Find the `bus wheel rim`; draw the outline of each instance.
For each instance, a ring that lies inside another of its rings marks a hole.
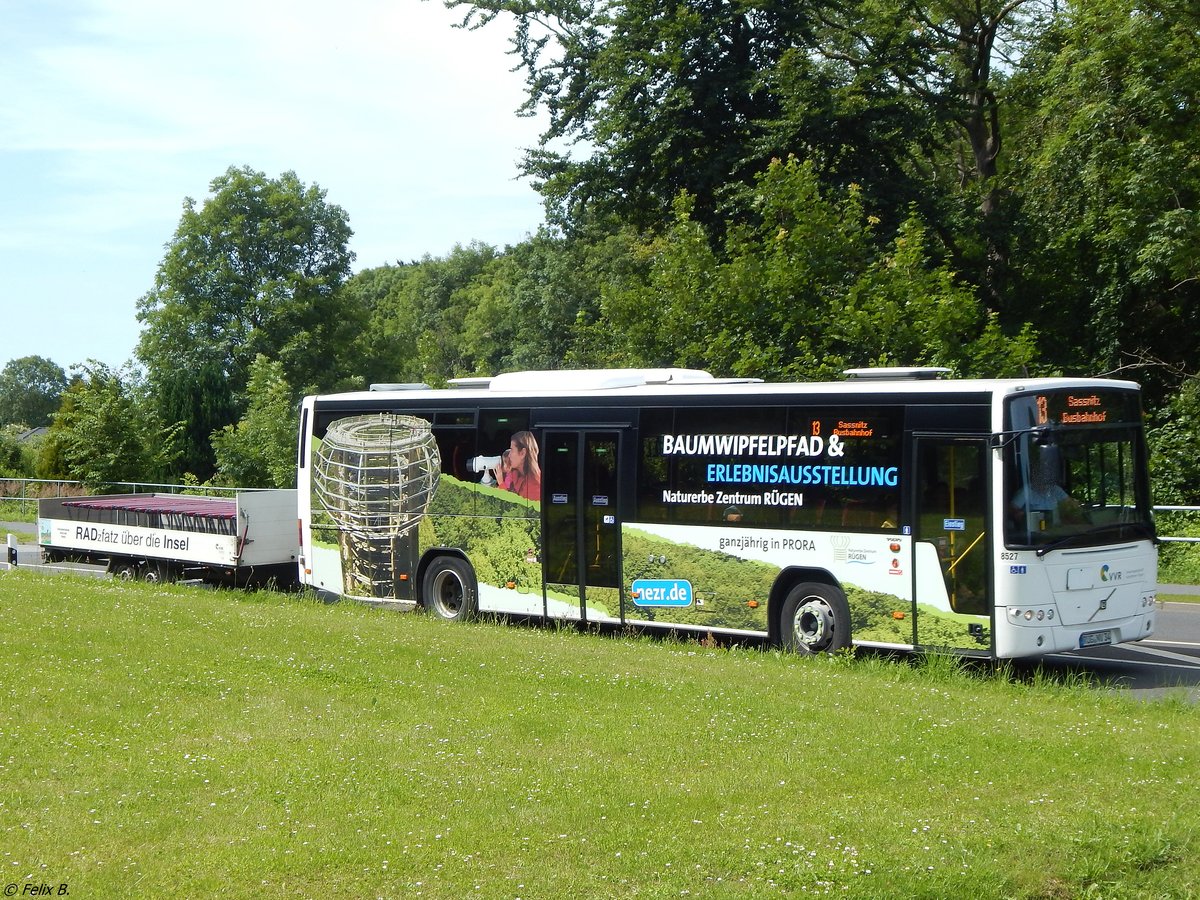
[[[828,602],[820,598],[813,597],[807,599],[796,608],[793,632],[799,642],[810,649],[820,650],[829,645],[833,638],[834,624],[834,616],[832,608]]]
[[[454,617],[459,614],[463,606],[464,590],[461,581],[451,572],[440,572],[434,581],[433,590],[434,601],[440,612],[449,617]]]

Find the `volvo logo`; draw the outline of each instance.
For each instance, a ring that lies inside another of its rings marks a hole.
[[[1098,614],[1102,611],[1106,611],[1108,602],[1116,591],[1115,587],[1109,594],[1099,601],[1098,607],[1088,619],[1089,622],[1093,621]]]

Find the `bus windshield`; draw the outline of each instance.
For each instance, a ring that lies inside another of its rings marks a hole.
[[[1063,547],[1093,546],[1154,536],[1145,471],[1138,404],[1135,396],[1118,393],[1077,395],[1069,392],[1049,392],[1032,397],[1017,398],[1010,403],[1010,425],[1017,434],[1007,449],[1005,462],[1006,544],[1011,547],[1047,550]]]

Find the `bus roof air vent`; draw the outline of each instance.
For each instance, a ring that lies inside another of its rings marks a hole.
[[[452,388],[461,389],[477,389],[484,390],[488,389],[494,379],[489,376],[471,376],[448,379],[448,383]]]
[[[613,369],[529,371],[505,373],[492,378],[489,390],[496,392],[583,391],[593,391],[650,385],[713,383],[714,379],[710,373],[700,370],[668,368],[649,369]]]
[[[425,390],[429,390],[429,385],[422,383],[372,383],[368,389],[373,392],[389,392],[404,391]]]
[[[849,379],[866,380],[934,380],[950,374],[951,369],[943,367],[878,367],[874,368],[860,368],[844,370],[843,374]]]
[[[644,384],[682,384],[702,382],[706,383],[714,381],[714,377],[709,372],[702,370],[675,368],[656,368],[658,369],[635,370],[644,372]]]

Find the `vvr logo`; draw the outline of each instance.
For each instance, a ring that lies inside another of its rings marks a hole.
[[[1102,566],[1100,572],[1101,582],[1117,581],[1121,580],[1122,573],[1112,571],[1108,564]]]

